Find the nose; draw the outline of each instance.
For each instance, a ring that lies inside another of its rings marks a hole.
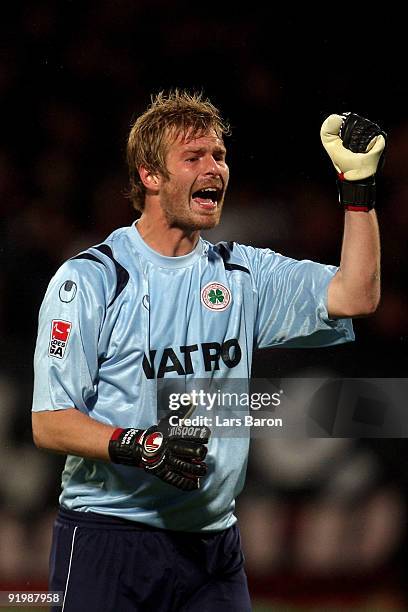
[[[214,176],[215,175],[220,175],[220,169],[217,163],[217,162],[212,155],[207,155],[205,161],[205,174]]]

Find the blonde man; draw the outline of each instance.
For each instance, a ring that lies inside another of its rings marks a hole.
[[[65,263],[51,281],[41,309],[35,363],[36,372],[33,411],[34,440],[39,447],[67,454],[52,550],[50,589],[62,591],[64,611],[126,612],[130,610],[240,612],[251,610],[234,507],[235,499],[243,487],[249,445],[248,436],[212,437],[208,421],[191,428],[181,426],[193,407],[187,401],[170,417],[162,402],[158,383],[171,383],[192,393],[204,381],[214,385],[249,379],[253,347],[292,346],[324,346],[354,340],[350,318],[374,312],[379,298],[379,238],[373,203],[373,178],[385,140],[375,125],[359,117],[331,115],[322,127],[322,141],[339,173],[346,219],[340,268],[284,257],[271,251],[232,243],[211,244],[200,237],[200,231],[219,224],[229,177],[224,138],[230,129],[211,102],[200,95],[177,90],[159,94],[131,128],[128,144],[131,198],[141,218],[129,227],[116,230],[106,240]],[[342,138],[354,149],[364,148],[365,153],[344,149]]]

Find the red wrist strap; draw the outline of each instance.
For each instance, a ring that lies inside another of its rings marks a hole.
[[[346,205],[345,204],[344,209],[350,211],[365,212],[369,212],[369,210],[371,209],[364,205]]]
[[[118,439],[120,435],[124,430],[124,428],[118,428],[116,429],[115,429],[110,439],[110,440],[114,441]]]

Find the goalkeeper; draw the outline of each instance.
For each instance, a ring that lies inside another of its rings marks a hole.
[[[331,115],[322,125],[321,138],[337,172],[340,200],[345,209],[345,225],[340,268],[309,261],[297,261],[271,251],[233,243],[209,244],[199,233],[219,223],[229,179],[225,140],[229,128],[217,109],[202,96],[178,90],[159,94],[131,128],[128,145],[131,198],[141,217],[129,227],[117,229],[101,244],[92,247],[64,263],[52,279],[41,307],[35,359],[35,380],[33,406],[33,433],[36,446],[67,455],[50,559],[50,589],[64,592],[64,612],[127,612],[132,610],[249,612],[250,602],[233,502],[243,487],[249,444],[248,438],[215,438],[207,427],[171,429],[168,415],[160,418],[157,386],[161,379],[188,384],[196,379],[249,379],[253,349],[280,346],[308,347],[334,345],[354,340],[351,317],[373,313],[380,297],[379,237],[375,210],[375,174],[386,140],[377,125],[355,114]],[[184,420],[193,408],[187,405],[178,414]]]

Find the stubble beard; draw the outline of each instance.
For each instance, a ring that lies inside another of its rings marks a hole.
[[[178,228],[184,231],[190,231],[209,230],[214,228],[219,224],[223,205],[224,197],[217,204],[217,213],[210,215],[195,215],[190,208],[190,199],[185,206],[180,202],[186,201],[186,195],[175,190],[176,191],[162,193],[161,202],[161,207],[165,216],[167,224],[172,228]]]

